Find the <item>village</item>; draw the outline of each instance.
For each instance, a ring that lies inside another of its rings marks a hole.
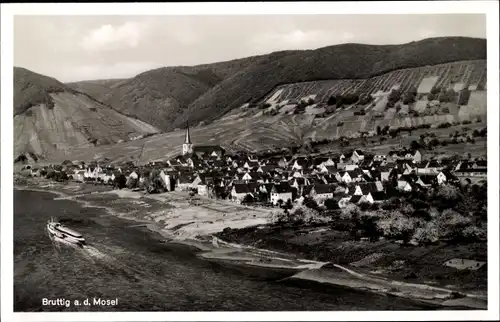
[[[120,189],[144,190],[149,193],[176,191],[188,191],[192,196],[199,195],[214,199],[224,199],[240,204],[244,204],[291,209],[293,204],[302,203],[306,200],[312,200],[320,207],[331,209],[341,209],[350,204],[371,204],[383,202],[399,193],[407,193],[425,190],[447,184],[476,184],[487,180],[487,160],[478,158],[454,157],[427,160],[423,158],[421,151],[404,149],[393,151],[385,155],[373,155],[355,148],[348,153],[303,157],[290,155],[272,156],[261,156],[242,152],[229,154],[221,146],[194,146],[191,140],[188,126],[181,154],[167,161],[153,162],[139,166],[130,161],[119,166],[107,164],[65,161],[60,165],[54,165],[38,168],[27,165],[22,169],[33,177],[44,177],[58,181],[72,180],[77,182],[110,185]]]

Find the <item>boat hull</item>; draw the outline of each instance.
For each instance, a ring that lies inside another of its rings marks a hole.
[[[63,230],[58,229],[57,225],[53,223],[48,223],[47,226],[47,230],[51,239],[51,240],[62,243],[82,247],[86,244],[85,239],[82,237],[77,237],[67,233]]]

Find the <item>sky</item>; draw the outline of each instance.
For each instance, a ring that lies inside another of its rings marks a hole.
[[[452,36],[462,36],[486,38],[486,17],[480,14],[423,14],[406,15],[266,15],[230,16],[226,15],[186,16],[14,16],[14,64],[57,79],[63,82],[98,79],[127,78],[151,69],[167,66],[194,65],[228,60],[283,50],[312,49],[343,43],[399,44],[431,37]]]

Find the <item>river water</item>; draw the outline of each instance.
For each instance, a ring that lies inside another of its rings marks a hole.
[[[403,299],[359,292],[317,284],[306,283],[266,281],[224,268],[197,258],[194,249],[184,246],[161,243],[159,236],[142,228],[132,227],[136,223],[117,218],[98,208],[86,208],[74,201],[53,199],[56,195],[49,193],[15,190],[14,195],[14,312],[39,311],[237,311],[374,310],[417,310],[425,307]],[[67,246],[57,247],[50,241],[45,230],[45,224],[52,215],[62,221],[70,220],[65,224],[84,234],[89,246],[83,249],[75,249]],[[118,299],[118,304],[109,306],[96,305],[84,306],[83,300],[94,298],[109,300]],[[43,298],[54,301],[59,300],[63,305],[43,305]],[[66,307],[64,300],[70,300],[72,304]],[[74,300],[78,300],[82,305],[74,305]]]

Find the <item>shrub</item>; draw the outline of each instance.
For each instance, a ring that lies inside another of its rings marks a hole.
[[[314,199],[306,197],[303,202],[303,205],[311,209],[315,210],[319,210],[319,207],[317,203]]]
[[[340,218],[344,220],[353,220],[359,217],[360,212],[357,206],[353,204],[348,204],[346,207],[341,210],[340,214]]]
[[[335,210],[340,209],[337,201],[333,199],[326,199],[324,203],[325,207],[329,210]]]
[[[116,188],[121,189],[125,188],[126,186],[127,180],[125,176],[126,175],[121,174],[117,176],[116,176],[113,183]]]
[[[459,240],[463,238],[463,230],[471,223],[471,219],[467,217],[461,215],[455,211],[450,209],[446,209],[441,215],[438,219],[439,237],[445,239],[455,240]]]
[[[466,227],[461,231],[461,237],[466,241],[477,241],[486,240],[487,236],[487,233],[485,229],[478,227],[475,225],[470,225]]]
[[[402,239],[406,243],[408,242],[413,234],[416,225],[416,221],[406,216],[402,213],[398,211],[395,211],[385,216],[377,222],[377,228],[385,237],[393,239]]]
[[[432,221],[427,223],[424,227],[420,227],[416,229],[411,239],[419,244],[431,244],[437,242],[439,239],[439,229],[437,223],[434,221]]]
[[[291,225],[293,226],[303,224],[308,224],[325,223],[329,221],[329,219],[325,217],[320,216],[318,211],[314,210],[303,205],[295,205],[290,211],[271,213],[271,218],[272,222],[276,224],[287,225]]]

